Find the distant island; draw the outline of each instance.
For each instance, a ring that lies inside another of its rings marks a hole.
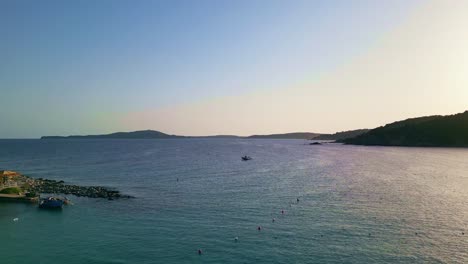
[[[339,132],[332,134],[324,134],[308,132],[299,132],[278,134],[260,135],[254,135],[245,137],[233,135],[193,136],[187,136],[171,135],[158,131],[150,130],[146,130],[130,132],[121,132],[99,135],[88,135],[82,136],[78,135],[68,136],[44,136],[40,139],[166,139],[189,138],[228,138],[257,139],[301,139],[324,140],[334,140],[339,143],[359,145],[400,146],[450,147],[468,147],[468,110],[463,113],[444,116],[439,115],[414,118],[409,119],[388,124],[384,126],[373,129],[361,129]]]
[[[228,139],[226,138],[232,139],[239,138],[243,138],[243,137],[235,135],[215,135],[211,136],[202,136],[188,137],[191,138],[221,138]]]
[[[338,141],[346,144],[365,145],[394,146],[409,146],[432,147],[468,147],[468,111],[464,111],[466,112],[453,115],[441,116],[440,115],[414,118],[396,122],[380,127],[371,130],[365,133],[352,138],[343,139]]]
[[[109,134],[97,135],[88,135],[80,136],[82,135],[62,136],[44,136],[40,139],[159,139],[182,138],[186,138],[183,136],[171,135],[163,133],[158,131],[150,130],[141,130],[143,131],[125,132],[118,132]]]
[[[295,132],[293,133],[278,134],[262,135],[253,135],[246,138],[272,139],[312,139],[322,134],[317,133],[305,132]]]
[[[262,135],[256,135],[245,137],[238,136],[234,135],[225,135],[203,136],[186,136],[170,135],[159,131],[149,130],[141,130],[143,131],[125,132],[118,132],[109,134],[97,135],[83,135],[61,136],[44,136],[40,139],[163,139],[186,138],[247,138],[270,139],[311,139],[322,134],[317,133],[301,132],[280,134]]]
[[[371,129],[358,129],[356,130],[352,130],[339,132],[332,134],[322,134],[312,139],[315,140],[336,140],[336,141],[355,137],[363,134],[369,131]]]

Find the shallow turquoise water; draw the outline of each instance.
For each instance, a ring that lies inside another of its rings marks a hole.
[[[468,149],[365,147],[335,145],[309,146],[298,140],[175,139],[162,140],[0,140],[0,169],[17,170],[29,176],[64,180],[69,183],[115,187],[127,194],[134,195],[135,199],[113,201],[73,197],[74,205],[65,208],[60,212],[43,211],[26,204],[0,204],[0,235],[3,239],[0,249],[0,263],[282,263],[468,263]],[[241,162],[240,157],[247,154],[253,157],[253,161]],[[196,253],[199,247],[205,253],[200,256]],[[263,226],[263,231],[257,231],[257,226]]]

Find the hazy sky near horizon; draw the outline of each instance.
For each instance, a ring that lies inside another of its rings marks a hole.
[[[119,0],[85,1],[8,1],[0,1],[0,93],[2,105],[0,112],[0,138],[38,137],[44,135],[90,134],[149,129],[153,129],[172,134],[191,135],[233,134],[244,135],[305,131],[326,133],[359,128],[371,128],[405,118],[436,114],[451,114],[468,110],[468,1],[410,1],[406,0],[384,1],[359,0],[353,1],[277,1],[273,0],[233,1],[123,1]]]

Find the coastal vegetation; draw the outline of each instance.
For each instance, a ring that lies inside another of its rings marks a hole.
[[[337,132],[333,134],[322,134],[312,139],[315,140],[343,140],[348,138],[352,138],[363,134],[369,131],[369,129],[358,129],[356,130],[351,130],[347,131]]]
[[[5,188],[1,190],[0,189],[0,194],[14,194],[18,195],[23,191],[19,188],[17,187],[7,187],[9,188]]]
[[[371,130],[361,135],[351,138],[344,139],[339,141],[346,144],[365,145],[396,146],[410,146],[433,147],[468,147],[468,111],[464,111],[466,112],[453,115],[441,116],[440,115],[414,118],[396,122],[380,127]]]

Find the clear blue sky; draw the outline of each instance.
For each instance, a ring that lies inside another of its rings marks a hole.
[[[0,114],[0,138],[21,137],[37,137],[42,135],[103,133],[117,130],[156,129],[185,135],[223,133],[278,132],[270,126],[220,130],[224,125],[216,122],[216,117],[198,121],[201,126],[193,130],[181,126],[144,119],[139,123],[128,119],[142,112],[146,116],[164,109],[187,112],[173,117],[175,122],[184,123],[190,116],[190,106],[235,97],[253,98],[253,94],[281,91],[313,80],[336,69],[379,45],[380,41],[406,21],[422,5],[420,1],[201,1],[37,1],[0,1],[0,85],[2,108]],[[292,124],[281,128],[285,132],[303,129],[320,132],[333,130],[325,125],[302,127]],[[263,116],[253,116],[251,122],[262,120]],[[224,111],[209,107],[208,112]],[[344,129],[353,127],[335,126]]]

